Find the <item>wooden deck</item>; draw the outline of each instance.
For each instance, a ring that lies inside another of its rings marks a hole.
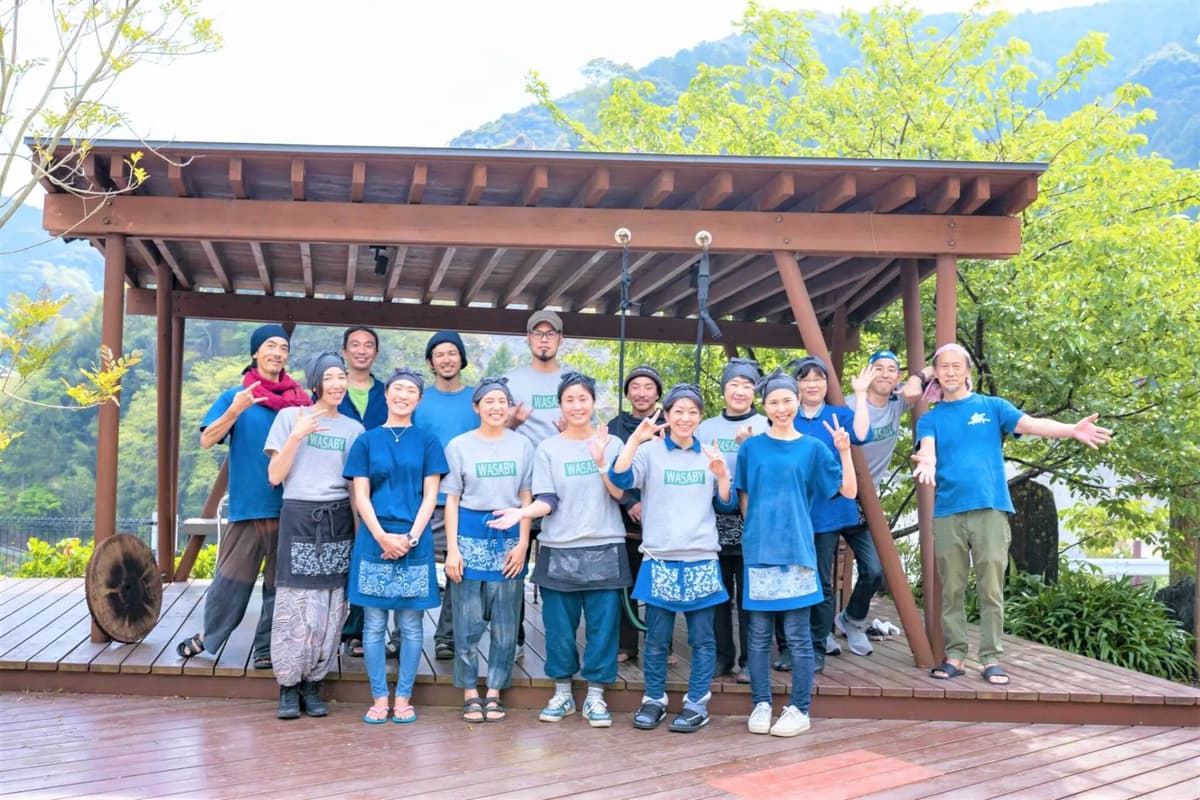
[[[914,667],[904,637],[877,643],[871,657],[842,656],[828,659],[825,673],[816,677],[812,714],[829,718],[1200,727],[1200,690],[1006,636],[1004,663],[1013,679],[1008,687],[993,687],[980,680],[977,663],[968,662],[968,675],[951,681],[936,680]],[[201,628],[206,580],[167,585],[159,624],[137,645],[95,644],[89,641],[90,622],[80,579],[0,579],[0,690],[54,690],[93,693],[266,699],[277,694],[272,672],[255,670],[248,664],[259,601],[252,601],[250,613],[217,656],[206,655],[184,662],[175,654],[174,643]],[[540,611],[531,594],[527,596],[526,644],[505,703],[514,708],[540,708],[552,683],[543,672],[545,650]],[[415,692],[418,704],[456,706],[462,694],[451,685],[451,662],[433,659],[434,609],[426,625],[426,641]],[[326,694],[342,701],[362,702],[368,695],[362,659],[342,655],[338,672],[330,675]],[[634,709],[645,687],[639,666],[622,664],[619,681],[609,691],[610,706],[618,712]],[[714,682],[711,709],[718,714],[746,714],[749,706],[748,687],[728,677]],[[680,618],[674,649],[681,663],[670,668],[668,689],[674,693],[685,690],[690,656]],[[787,692],[789,673],[772,672],[777,697]],[[871,616],[896,618],[889,604],[878,599]]]
[[[933,800],[1159,798],[1173,800],[1200,796],[1200,730],[1188,728],[889,720],[814,719],[812,730],[793,740],[750,735],[743,716],[716,717],[707,728],[693,735],[636,731],[623,720],[609,730],[590,729],[577,715],[553,726],[520,711],[501,724],[464,724],[453,709],[422,706],[417,724],[367,726],[358,721],[366,703],[332,703],[328,718],[275,721],[271,700],[122,697],[41,693],[0,693],[0,796],[30,798],[335,798],[384,797],[457,798],[690,798]]]

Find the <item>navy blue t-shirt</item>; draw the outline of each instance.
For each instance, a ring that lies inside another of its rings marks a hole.
[[[255,404],[244,410],[238,417],[222,441],[229,440],[229,497],[228,520],[234,522],[256,519],[274,519],[279,517],[282,501],[282,486],[271,486],[268,477],[269,458],[264,452],[264,445],[277,413],[262,404]],[[221,417],[232,405],[234,397],[244,387],[238,386],[224,391],[209,409],[200,426],[202,432]]]
[[[836,406],[825,404],[813,418],[804,417],[803,409],[799,410],[794,420],[794,426],[800,433],[824,443],[840,465],[840,454],[835,447],[832,436],[826,429],[823,423],[828,422],[832,428],[835,417],[849,435],[852,444],[859,445],[871,440],[870,430],[865,439],[858,439],[853,430],[853,410],[845,406]],[[826,496],[814,499],[812,510],[812,521],[816,533],[829,533],[857,525],[859,521],[857,502],[838,493],[834,496]]]
[[[934,437],[937,460],[934,517],[943,517],[972,510],[987,509],[1014,512],[1008,487],[1002,451],[1003,434],[1015,434],[1016,425],[1025,414],[1008,401],[997,397],[973,393],[964,399],[940,402],[918,420],[916,431],[918,442],[925,437]]]
[[[364,413],[360,415],[348,390],[338,408],[339,413],[359,422],[368,430],[381,426],[386,422],[388,414],[387,404],[383,382],[372,376],[372,385],[368,392],[368,402]]]

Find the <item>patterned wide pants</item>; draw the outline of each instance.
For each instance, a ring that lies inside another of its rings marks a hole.
[[[304,681],[314,682],[322,680],[334,664],[340,640],[341,628],[349,611],[344,588],[328,589],[303,589],[287,587],[277,587],[273,622],[271,634],[271,653],[274,673],[278,682],[284,686],[292,686]]]

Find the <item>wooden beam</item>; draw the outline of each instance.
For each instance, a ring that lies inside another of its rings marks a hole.
[[[250,246],[263,291],[268,295],[272,295],[274,292],[272,282],[265,260],[262,244],[256,241],[250,241]]]
[[[182,269],[181,262],[167,243],[163,240],[156,238],[153,242],[158,252],[170,267],[180,287],[189,291],[192,287],[192,283]]]
[[[771,211],[776,209],[792,198],[795,194],[795,182],[793,174],[789,172],[780,172],[775,175],[763,186],[738,206],[738,210]]]
[[[889,259],[881,259],[876,266],[855,285],[850,293],[848,298],[842,306],[851,314],[855,312],[876,294],[884,286],[896,279],[900,271],[899,260]]]
[[[571,204],[572,208],[593,208],[607,193],[609,189],[609,170],[605,166],[594,169],[575,196]]]
[[[291,163],[290,179],[292,199],[296,201],[302,201],[306,199],[305,190],[305,163],[303,159],[293,159]]]
[[[710,310],[746,287],[754,285],[777,271],[771,259],[758,258],[756,253],[754,259],[742,268],[729,271],[719,279],[711,282],[709,290],[709,302]],[[693,296],[677,309],[677,314],[687,315],[697,313],[698,308],[697,299]]]
[[[733,193],[733,176],[731,171],[721,170],[714,175],[698,191],[694,193],[684,205],[683,209],[709,210],[715,209]]]
[[[233,292],[232,284],[228,275],[222,264],[213,242],[209,240],[201,240],[200,244],[219,283],[225,292]]]
[[[543,193],[548,187],[548,168],[543,165],[537,165],[531,169],[523,190],[522,201],[522,206],[535,206]]]
[[[955,208],[955,214],[968,215],[973,213],[986,203],[991,198],[990,179],[986,176],[977,176],[969,181],[965,191]]]
[[[311,298],[314,294],[314,286],[311,244],[305,240],[300,243],[300,251],[303,280],[305,295]]]
[[[243,162],[241,158],[231,158],[229,162],[228,175],[232,196],[237,199],[244,199],[248,197],[246,189],[243,167]]]
[[[665,309],[675,307],[690,296],[695,300],[696,288],[689,274],[675,280],[643,300],[643,307],[654,309]],[[710,260],[710,284],[758,256],[756,254],[744,253],[731,255],[717,255]],[[676,309],[676,316],[686,316],[696,313],[695,308],[688,310]],[[696,306],[693,301],[690,306]]]
[[[168,164],[168,180],[176,196],[181,197],[189,197],[190,193],[187,187],[182,165],[178,163],[173,162]]]
[[[709,310],[714,319],[734,314],[750,306],[782,293],[782,286],[776,275],[768,274],[755,283],[745,286],[731,297],[717,304],[710,304]]]
[[[853,266],[821,281],[812,280],[821,275],[853,259],[846,257],[809,257],[799,262],[806,282],[806,288],[814,302],[822,295],[842,286],[858,281],[860,276]],[[790,304],[785,295],[768,300],[747,309],[744,313],[747,319],[756,319],[769,318],[783,311],[790,310]]]
[[[580,291],[576,293],[573,299],[572,308],[576,310],[591,307],[597,304],[604,295],[620,285],[621,273],[619,263],[615,270],[606,270],[595,277],[590,284]],[[659,254],[652,252],[642,252],[635,256],[631,253],[629,265],[629,272],[631,277]]]
[[[666,169],[659,171],[650,182],[642,188],[634,202],[633,207],[642,209],[658,207],[668,197],[674,192],[675,174],[674,170]]]
[[[713,252],[764,252],[781,246],[790,250],[801,246],[810,255],[879,255],[926,258],[951,246],[960,258],[1004,258],[1020,252],[1021,220],[1002,216],[947,217],[934,215],[705,211],[546,208],[521,208],[486,206],[320,203],[122,196],[99,199],[57,194],[45,198],[42,224],[52,235],[105,236],[113,233],[174,240],[222,239],[247,241],[404,244],[416,246],[509,247],[519,249],[618,250],[613,230],[624,225],[634,231],[640,250],[671,252],[695,251],[694,233],[701,229],[718,232]],[[100,202],[107,204],[103,214],[90,214]]]
[[[409,330],[432,330],[452,328],[463,332],[524,335],[529,310],[406,303],[381,303],[377,301],[290,297],[177,291],[172,296],[173,313],[179,317],[249,321],[285,320],[297,324],[343,326],[352,323]],[[627,319],[627,338],[638,341],[695,342],[697,320],[631,315]],[[722,321],[724,335],[746,347],[786,348],[795,346],[795,329],[790,325],[752,324]],[[619,334],[619,316],[565,311],[559,313],[572,339],[616,339]],[[153,315],[155,310],[154,290],[129,289],[126,313],[133,315]]]
[[[832,334],[829,339],[831,346],[831,360],[830,364],[834,371],[840,375],[844,374],[844,357],[847,345],[848,333],[847,308],[843,305],[835,309],[832,322]]]
[[[408,200],[408,204],[416,204],[421,202],[423,197],[427,182],[427,164],[423,163],[415,163],[413,168],[409,191]]]
[[[345,278],[345,299],[349,300],[353,299],[355,287],[358,263],[359,247],[352,244],[348,246],[346,277]]]
[[[458,248],[452,247],[447,247],[443,252],[440,260],[437,266],[434,270],[428,282],[424,293],[422,302],[427,304],[431,302],[439,289],[446,273],[449,268]]]
[[[935,214],[945,214],[959,200],[961,193],[961,182],[958,176],[947,176],[937,184],[934,188],[924,199],[924,207],[927,212]]]
[[[936,340],[935,348],[945,344],[957,341],[957,258],[952,254],[938,254],[936,258],[935,317]]]
[[[812,212],[833,212],[854,200],[857,194],[857,182],[854,174],[842,173],[830,180],[802,202],[796,210]]]
[[[364,197],[366,170],[366,161],[359,159],[355,159],[352,166],[351,185],[351,194],[350,198],[351,202],[362,202]]]
[[[131,191],[135,189],[130,171],[129,166],[125,161],[124,157],[119,154],[115,154],[110,157],[108,165],[108,172],[110,180],[115,190],[121,192]]]
[[[1000,198],[996,202],[1000,213],[1009,216],[1019,214],[1038,199],[1038,182],[1036,177],[1026,177],[1020,181]]]
[[[172,317],[170,304],[173,289],[169,269],[165,263],[156,263],[154,270],[156,285],[156,353],[155,372],[157,417],[155,434],[156,448],[156,486],[158,526],[157,543],[158,569],[163,580],[168,581],[173,578],[175,546],[174,535],[176,514],[172,504],[172,492],[170,486],[172,477],[170,436],[172,428],[171,345]]]
[[[642,272],[632,281],[629,294],[630,300],[639,302],[655,291],[688,271],[700,258],[700,252],[682,254],[671,254],[663,261],[655,265],[653,270]]]
[[[595,251],[576,266],[562,274],[557,283],[547,288],[543,294],[539,296],[534,305],[540,309],[549,305],[561,306],[560,301],[566,292],[608,254],[608,251]],[[577,306],[572,305],[573,310],[578,310]]]
[[[487,167],[483,164],[477,164],[472,167],[468,180],[464,189],[464,196],[463,203],[466,205],[474,205],[478,204],[487,186]]]
[[[913,175],[901,175],[896,177],[870,195],[865,201],[865,208],[877,213],[888,213],[916,198],[916,181]]]
[[[469,285],[459,296],[458,304],[462,306],[469,306],[475,299],[508,250],[501,248],[497,248],[477,265],[473,271],[474,277]]]
[[[877,284],[878,276],[894,261],[890,259],[885,258],[857,264],[855,269],[846,271],[818,288],[810,285],[808,289],[818,316],[822,316],[841,307],[846,308],[848,312],[852,312],[862,305],[863,298],[859,296],[862,291],[868,298],[881,289]]]
[[[498,297],[496,305],[499,308],[504,308],[513,301],[538,274],[555,254],[556,250],[546,250],[532,253],[515,273],[509,284]]]
[[[404,266],[408,250],[407,246],[398,246],[390,255],[388,271],[385,281],[384,302],[393,302],[400,276]]]

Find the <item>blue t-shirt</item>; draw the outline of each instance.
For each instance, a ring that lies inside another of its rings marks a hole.
[[[452,439],[478,427],[480,423],[479,417],[473,408],[472,398],[474,387],[465,387],[456,392],[444,392],[430,386],[424,390],[418,407],[413,416],[413,424],[432,432],[441,444],[443,451]],[[439,492],[438,505],[445,505],[445,493]]]
[[[833,438],[823,423],[828,422],[832,428],[835,417],[850,436],[851,443],[857,446],[871,440],[871,434],[869,430],[866,438],[859,440],[853,430],[854,411],[848,407],[825,404],[816,415],[810,419],[804,416],[803,408],[798,412],[794,420],[794,428],[804,435],[824,443],[840,465],[840,455],[833,442]],[[832,497],[827,495],[813,500],[812,521],[816,533],[829,533],[857,525],[859,521],[859,513],[856,500],[838,494]]]
[[[348,480],[360,477],[369,478],[371,503],[382,529],[389,533],[408,534],[423,499],[423,481],[428,476],[445,474],[448,470],[442,447],[433,434],[414,425],[407,428],[375,428],[357,437],[346,459],[343,476]],[[355,538],[347,596],[350,603],[375,608],[429,608],[438,605],[431,526],[427,523],[417,545],[404,558],[383,560],[381,548],[364,524],[360,526]],[[394,434],[403,431],[398,439]]]
[[[816,499],[828,499],[840,490],[842,479],[841,465],[824,446],[811,437],[803,436],[794,440],[775,439],[764,433],[750,437],[740,446],[734,477],[734,489],[749,496],[742,542],[743,559],[747,565],[799,565],[816,569],[816,558],[811,510]]]
[[[937,460],[934,517],[941,517],[979,509],[992,509],[1013,513],[1014,509],[1009,492],[1001,446],[1004,434],[1015,434],[1016,425],[1025,414],[1008,401],[997,397],[973,393],[964,399],[940,402],[918,420],[916,431],[918,442],[925,437],[934,437]]]
[[[361,423],[365,429],[369,430],[383,425],[387,421],[388,411],[384,388],[384,384],[372,375],[373,383],[369,390],[365,413],[360,415],[348,391],[340,404],[338,408],[339,413]]]
[[[238,417],[222,442],[229,439],[229,499],[228,518],[230,522],[258,519],[274,519],[279,517],[282,501],[282,486],[272,487],[268,479],[269,458],[264,452],[264,445],[277,413],[261,404],[255,404],[244,410]],[[224,391],[209,409],[200,426],[202,432],[221,417],[232,405],[234,397],[244,387],[238,386]]]

